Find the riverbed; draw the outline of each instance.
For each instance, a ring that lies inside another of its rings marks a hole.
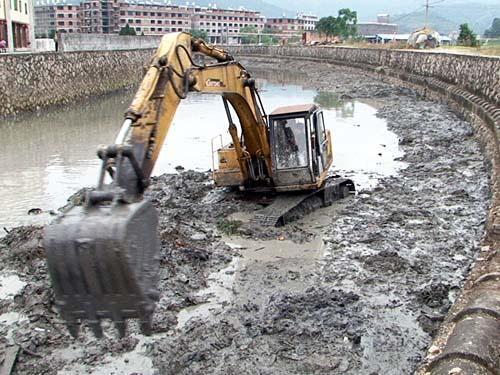
[[[334,125],[335,153],[342,154],[342,144],[354,147],[367,136],[374,148],[365,145],[346,158],[351,164],[343,166],[337,158],[335,169],[353,177],[358,184],[358,194],[319,210],[281,228],[258,228],[245,221],[261,206],[234,193],[214,188],[207,173],[189,171],[155,177],[148,196],[160,212],[160,297],[153,320],[153,334],[149,339],[139,334],[136,323],[130,325],[127,338],[118,339],[112,326],[105,321],[105,339],[96,340],[85,325],[79,339],[71,339],[56,312],[38,227],[16,228],[0,242],[0,271],[18,286],[1,301],[0,332],[5,339],[2,347],[20,347],[15,373],[32,374],[141,373],[148,374],[412,374],[421,361],[438,327],[462,287],[465,276],[478,255],[489,200],[488,171],[471,126],[451,112],[446,106],[424,99],[411,90],[386,83],[361,72],[326,64],[285,60],[253,59],[243,62],[270,82],[262,87],[264,103],[277,106],[265,97],[266,92],[280,92],[282,85],[310,93],[308,99],[324,92],[341,106],[322,100],[323,107],[336,115]],[[353,163],[364,159],[363,149],[377,162],[391,146],[396,150],[389,158],[395,168],[384,175],[375,168],[353,167]],[[371,117],[355,120],[356,110],[366,105]],[[383,143],[370,132],[379,126],[385,132]],[[346,141],[342,128],[360,133]],[[349,107],[354,102],[354,115],[342,115]],[[363,185],[361,176],[371,176],[369,182]],[[287,105],[292,95],[284,89]]]

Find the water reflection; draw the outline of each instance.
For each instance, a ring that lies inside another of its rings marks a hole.
[[[27,216],[28,209],[39,207],[45,211],[54,210],[65,204],[67,197],[82,187],[95,185],[99,163],[95,153],[98,144],[110,144],[118,132],[125,111],[134,93],[129,90],[36,114],[0,122],[0,190],[0,228],[47,221],[50,215]],[[377,177],[393,173],[400,167],[393,159],[400,155],[397,137],[387,130],[384,120],[375,117],[376,109],[360,102],[340,100],[335,94],[310,90],[283,81],[302,78],[287,74],[275,76],[273,72],[272,81],[259,79],[258,83],[267,113],[280,106],[317,102],[325,108],[325,124],[333,132],[334,162],[335,172],[351,177],[362,187],[374,186]],[[228,140],[226,115],[220,97],[212,95],[193,94],[181,103],[153,174],[173,172],[178,165],[197,170],[209,170],[212,166],[211,139],[221,133]]]
[[[324,109],[329,110],[335,109],[340,116],[344,118],[353,117],[355,109],[355,101],[351,100],[345,100],[341,99],[339,93],[327,92],[318,92],[314,97],[314,102],[320,106]]]

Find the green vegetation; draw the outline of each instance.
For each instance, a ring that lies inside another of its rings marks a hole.
[[[494,18],[491,27],[484,32],[484,36],[487,38],[499,38],[500,36],[500,18]]]
[[[135,29],[130,27],[128,23],[124,26],[126,27],[121,28],[119,35],[136,35],[136,33]]]
[[[267,35],[262,35],[261,38],[261,42],[265,45],[274,45],[279,43],[279,37],[275,36]],[[275,32],[273,29],[269,28],[265,28],[263,31],[264,34],[274,34]]]
[[[190,32],[194,39],[201,39],[205,41],[209,40],[208,39],[208,35],[207,31],[199,29],[191,29],[191,31]]]
[[[256,35],[245,35],[243,36],[242,37],[242,44],[257,44],[258,42],[258,36]],[[245,33],[253,33],[257,34],[258,32],[257,28],[253,26],[245,26],[240,29],[240,33],[244,34]]]
[[[326,35],[327,39],[330,37],[339,36],[344,38],[355,37],[357,33],[357,12],[351,10],[347,8],[344,8],[338,11],[338,16],[336,17],[330,16],[321,18],[318,22],[316,26],[316,30],[321,34]]]
[[[222,219],[217,222],[217,229],[221,232],[229,236],[238,234],[239,232],[239,228],[241,227],[242,223],[241,221],[237,220],[232,220]]]
[[[457,40],[460,45],[470,47],[476,46],[479,44],[477,38],[476,34],[474,33],[467,23],[465,23],[460,25],[460,32]]]

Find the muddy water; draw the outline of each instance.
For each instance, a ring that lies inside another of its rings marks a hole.
[[[133,91],[123,91],[97,99],[12,120],[5,120],[0,123],[0,190],[0,228],[9,228],[21,225],[47,222],[51,216],[50,212],[65,204],[67,197],[82,187],[95,185],[98,163],[95,153],[97,145],[111,143],[119,128],[123,114],[132,96]],[[378,177],[394,174],[402,165],[393,159],[401,155],[396,135],[388,130],[384,120],[376,117],[376,109],[373,105],[358,101],[340,99],[337,95],[327,92],[318,92],[297,86],[262,79],[258,81],[262,91],[262,97],[268,113],[278,106],[312,102],[320,104],[325,110],[325,120],[333,135],[335,158],[334,170],[346,176],[352,177],[361,188],[374,186]],[[158,174],[174,171],[176,166],[203,171],[212,168],[211,140],[220,133],[225,141],[229,141],[225,112],[218,96],[194,94],[180,104],[174,123],[154,172]],[[28,216],[28,211],[34,208],[42,209],[42,214]]]

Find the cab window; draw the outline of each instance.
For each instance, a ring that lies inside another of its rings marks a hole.
[[[306,133],[306,121],[304,117],[299,118],[279,119],[273,121],[275,139],[274,146],[275,144],[276,166],[277,169],[283,169],[305,167],[308,165],[308,159]]]

